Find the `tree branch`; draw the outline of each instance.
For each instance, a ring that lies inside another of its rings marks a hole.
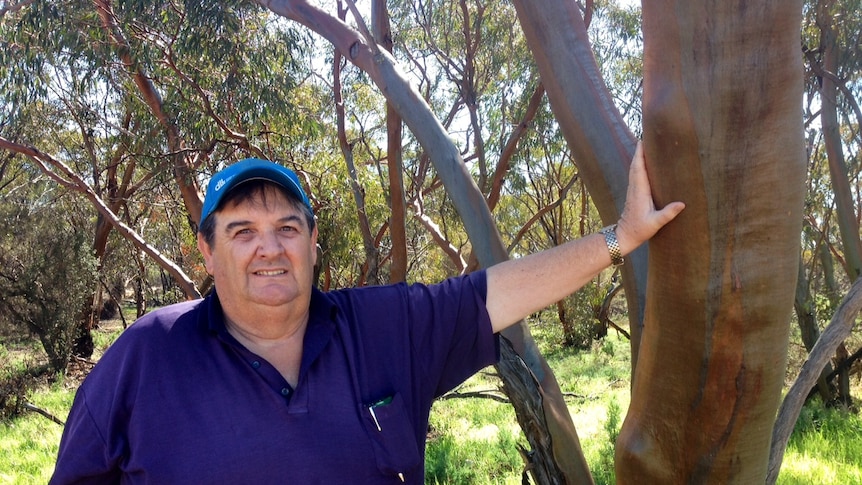
[[[147,242],[133,229],[124,223],[120,219],[82,178],[61,161],[57,160],[34,147],[16,143],[0,136],[0,148],[9,150],[27,156],[37,164],[44,173],[62,185],[84,195],[93,205],[117,230],[124,237],[155,260],[161,267],[165,268],[183,290],[188,298],[200,298],[201,296],[193,281],[186,275],[180,267]],[[55,172],[50,167],[60,171],[62,175]]]
[[[815,344],[780,407],[773,431],[766,484],[775,485],[787,444],[807,395],[822,370],[840,343],[848,337],[855,323],[855,318],[862,308],[862,278],[858,278],[853,284],[825,329]]]

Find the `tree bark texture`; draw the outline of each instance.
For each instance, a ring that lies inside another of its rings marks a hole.
[[[772,428],[785,374],[789,324],[797,275],[806,169],[801,110],[802,66],[800,50],[801,0],[714,1],[658,0],[644,3],[644,136],[647,163],[657,207],[676,199],[686,202],[685,211],[651,240],[644,327],[630,406],[616,446],[616,468],[619,484],[715,483],[762,484],[766,478]]]

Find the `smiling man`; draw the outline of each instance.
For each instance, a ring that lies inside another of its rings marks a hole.
[[[637,247],[683,210],[680,202],[655,210],[640,148],[632,164],[626,209],[617,227],[524,258],[431,285],[402,284],[322,292],[312,286],[318,236],[312,208],[294,173],[276,163],[255,159],[242,160],[215,175],[208,186],[197,243],[216,288],[206,299],[164,307],[141,318],[118,338],[79,388],[65,429],[52,483],[372,483],[424,483],[424,446],[432,401],[499,357],[495,333],[578,289],[597,273]]]

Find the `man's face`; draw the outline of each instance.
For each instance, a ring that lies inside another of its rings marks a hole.
[[[311,290],[316,253],[317,228],[310,230],[302,211],[296,207],[276,188],[265,186],[265,199],[258,195],[237,204],[228,203],[216,213],[215,236],[210,247],[199,234],[198,244],[205,260],[207,271],[213,276],[222,306],[227,313],[238,315],[245,311],[261,310],[262,306],[275,307],[294,303],[304,306],[294,310],[307,311]]]

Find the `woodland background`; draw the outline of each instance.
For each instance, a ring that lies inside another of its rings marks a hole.
[[[194,243],[202,190],[213,172],[248,155],[276,160],[300,173],[320,223],[320,287],[325,289],[403,281],[431,282],[476,269],[483,264],[443,174],[414,132],[403,128],[373,76],[345,60],[344,53],[307,28],[250,2],[56,1],[0,1],[0,328],[4,344],[36,340],[44,358],[4,375],[3,413],[20,413],[29,376],[65,371],[70,364],[91,358],[95,345],[92,334],[102,320],[133,321],[118,310],[133,305],[138,316],[154,307],[200,296],[211,286]],[[514,6],[508,2],[463,0],[444,2],[389,2],[382,13],[379,2],[322,3],[321,10],[379,41],[442,127],[489,209],[508,258],[528,254],[595,231],[605,225],[585,182],[578,157],[559,126]],[[790,350],[810,351],[843,300],[852,301],[854,283],[862,270],[859,107],[862,7],[857,0],[802,1],[799,52],[803,90],[798,100],[807,165],[798,272],[791,324],[801,329]],[[578,5],[590,44],[571,47],[591,51],[611,102],[636,138],[643,136],[644,56],[642,13],[638,6],[599,0]],[[561,330],[554,346],[589,350],[610,331],[630,336],[621,274],[610,271],[536,318],[556,322]],[[830,405],[856,410],[850,379],[862,353],[858,328],[837,344],[811,395]]]

